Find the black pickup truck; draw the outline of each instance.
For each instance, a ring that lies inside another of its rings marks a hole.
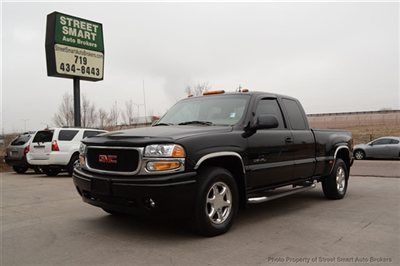
[[[225,93],[221,91],[213,91],[197,97],[189,97],[178,102],[158,121],[150,127],[133,129],[102,134],[83,141],[80,150],[80,166],[74,169],[73,180],[78,192],[85,202],[99,207],[110,214],[131,213],[156,213],[164,215],[183,214],[192,218],[194,226],[201,235],[212,236],[226,232],[230,227],[239,208],[243,208],[248,204],[258,203],[314,188],[317,182],[321,182],[325,196],[330,199],[342,199],[346,194],[350,169],[353,162],[352,151],[353,143],[351,133],[340,131],[310,129],[305,113],[299,101],[291,97],[263,92],[247,92]]]

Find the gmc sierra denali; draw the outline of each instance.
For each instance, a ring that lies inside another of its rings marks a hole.
[[[353,162],[352,151],[353,143],[351,133],[340,131],[310,129],[305,113],[299,101],[291,97],[263,92],[248,92],[224,93],[224,91],[212,91],[197,97],[189,97],[178,102],[159,120],[150,127],[105,133],[82,141],[80,149],[80,165],[74,169],[73,180],[78,192],[84,201],[98,207],[111,214],[134,213],[184,214],[190,217],[199,233],[206,236],[212,236],[224,233],[229,229],[239,208],[251,204],[263,202],[310,189],[315,187],[317,182],[321,182],[324,195],[330,199],[343,199],[347,190],[350,168]]]

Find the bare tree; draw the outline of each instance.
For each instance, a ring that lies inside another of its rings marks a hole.
[[[73,126],[74,124],[74,117],[73,102],[73,98],[71,94],[65,93],[63,96],[62,101],[59,107],[57,112],[53,117],[53,121],[55,125],[60,127],[65,126]]]
[[[98,114],[97,113],[97,109],[94,103],[91,103],[89,99],[84,95],[82,95],[82,99],[81,114],[82,115],[81,119],[82,123],[82,127],[95,127],[97,123]]]
[[[211,88],[211,87],[208,82],[201,82],[203,83],[198,83],[194,85],[190,85],[186,86],[185,91],[188,95],[196,96],[200,96],[201,95],[206,91],[210,90]]]
[[[108,117],[108,121],[107,122],[108,126],[116,126],[118,125],[118,121],[120,116],[120,111],[118,107],[116,100],[110,110]]]
[[[122,113],[122,117],[125,125],[130,125],[137,121],[138,119],[138,114],[135,110],[135,107],[138,111],[138,105],[134,103],[133,103],[132,99],[130,100],[125,102],[125,109]]]
[[[98,111],[98,127],[101,129],[103,129],[108,126],[108,115],[106,111],[102,108],[99,108]]]
[[[62,101],[59,107],[57,113],[53,117],[53,121],[55,125],[60,127],[65,126],[74,126],[74,117],[73,98],[71,94],[67,93],[63,95]],[[82,127],[95,127],[97,123],[97,116],[98,118],[97,109],[94,103],[90,102],[90,100],[84,95],[82,95],[81,116],[81,123]]]

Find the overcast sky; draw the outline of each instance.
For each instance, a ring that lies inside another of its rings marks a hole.
[[[72,80],[47,76],[45,60],[45,33],[46,15],[54,11],[74,15],[103,23],[105,46],[105,68],[104,80],[99,82],[81,82],[81,91],[99,107],[109,109],[115,101],[122,107],[128,98],[137,103],[143,103],[142,80],[145,81],[147,113],[162,114],[178,99],[185,97],[184,90],[186,85],[206,81],[214,88],[233,92],[239,85],[253,90],[274,92],[297,97],[302,102],[307,113],[361,111],[400,107],[399,82],[399,3],[391,3],[203,3],[2,3],[2,126],[6,132],[24,130],[24,119],[28,119],[27,129],[38,129],[50,124],[64,93],[72,93]]]

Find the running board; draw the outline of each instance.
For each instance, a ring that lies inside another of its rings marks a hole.
[[[253,204],[260,203],[276,199],[290,195],[302,192],[316,187],[316,184],[312,184],[312,185],[299,188],[284,192],[275,195],[269,196],[265,196],[248,198],[247,201],[248,203]]]

